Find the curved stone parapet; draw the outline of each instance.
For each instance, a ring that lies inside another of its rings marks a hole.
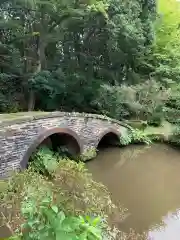
[[[127,132],[130,127],[122,122],[101,115],[81,113],[52,112],[52,113],[33,114],[29,116],[25,114],[23,116],[16,119],[7,119],[3,118],[0,121],[0,179],[8,176],[9,171],[26,167],[30,156],[41,143],[47,138],[55,134],[62,138],[62,141],[68,135],[74,142],[79,148],[79,153],[81,154],[91,148],[97,148],[100,141],[107,133],[112,133],[118,136],[127,134]]]

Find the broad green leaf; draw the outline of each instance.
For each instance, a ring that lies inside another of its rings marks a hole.
[[[88,236],[88,234],[89,233],[85,232],[83,233],[78,236],[79,238],[79,240],[86,240]]]
[[[58,231],[56,234],[56,240],[78,240],[78,239],[75,233],[66,233],[63,231]]]
[[[21,240],[21,238],[17,236],[12,236],[8,238],[4,238],[0,240]]]
[[[100,217],[95,217],[97,218],[93,219],[91,223],[93,226],[97,226],[101,221]]]
[[[48,197],[47,197],[43,199],[42,202],[43,204],[47,204],[51,202],[51,199]]]
[[[85,223],[85,221],[83,217],[81,216],[79,216],[79,218],[81,222],[81,223]]]
[[[62,226],[63,231],[70,232],[72,232],[79,229],[80,227],[80,222],[78,218],[72,217],[67,217],[62,223],[61,228]]]
[[[58,207],[54,205],[50,207],[52,208],[51,209],[56,213],[58,213]]]
[[[66,217],[65,216],[64,212],[62,211],[61,210],[58,214],[58,221],[61,223],[64,221]]]
[[[89,226],[88,231],[93,235],[95,236],[93,237],[100,238],[101,236],[101,230],[92,226]]]

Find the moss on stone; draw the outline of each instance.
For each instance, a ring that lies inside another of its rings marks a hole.
[[[146,128],[147,126],[147,121],[137,120],[130,120],[126,121],[127,124],[136,129],[142,129],[142,130]]]
[[[6,192],[4,191],[8,189],[8,181],[6,180],[0,180],[0,194],[4,192]]]
[[[6,121],[16,119],[27,118],[25,117],[29,118],[28,117],[38,116],[50,114],[47,112],[35,111],[33,112],[20,112],[14,113],[4,114],[0,114],[0,121]]]
[[[7,125],[16,124],[20,124],[21,122],[32,121],[38,119],[48,118],[61,117],[77,117],[98,119],[108,121],[108,122],[117,124],[126,128],[127,128],[131,129],[130,125],[122,121],[116,120],[117,119],[112,119],[104,115],[93,114],[89,113],[68,112],[46,112],[37,111],[33,112],[22,112],[6,114],[0,114],[0,124],[2,127]]]

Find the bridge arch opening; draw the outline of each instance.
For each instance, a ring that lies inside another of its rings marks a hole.
[[[30,157],[41,147],[45,146],[49,148],[54,151],[57,151],[59,147],[66,148],[71,155],[75,156],[80,155],[83,149],[80,138],[79,137],[74,131],[68,128],[54,128],[52,129],[46,130],[37,137],[29,147],[24,156],[23,159],[20,164],[22,169],[23,169],[27,168]]]
[[[100,149],[105,148],[109,146],[118,146],[120,142],[119,135],[120,135],[119,132],[113,129],[109,129],[107,130],[101,134],[100,138],[98,139],[100,139],[97,146],[97,149]]]

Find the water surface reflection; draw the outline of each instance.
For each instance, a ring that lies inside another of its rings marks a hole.
[[[180,209],[180,152],[164,144],[157,144],[149,147],[143,146],[132,146],[125,148],[109,148],[100,152],[96,159],[87,163],[88,168],[93,174],[95,180],[99,181],[106,185],[111,193],[114,201],[120,201],[127,209],[128,207],[130,213],[125,221],[118,226],[125,231],[129,231],[129,228],[133,228],[140,233],[147,231],[150,239],[159,240],[173,240],[180,239],[180,215],[178,209]]]
[[[180,210],[177,210],[177,212],[167,214],[167,216],[162,218],[162,223],[158,225],[154,226],[149,230],[148,235],[149,240],[171,240],[179,240],[180,238]]]

